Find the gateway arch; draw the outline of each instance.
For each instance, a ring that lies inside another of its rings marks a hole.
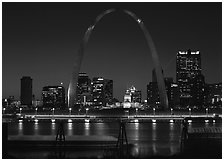
[[[69,84],[68,93],[68,106],[69,108],[73,108],[75,103],[76,94],[78,77],[85,49],[88,42],[89,38],[97,23],[106,15],[116,11],[115,9],[110,9],[97,16],[94,23],[86,31],[79,48],[78,51],[76,58],[75,58],[73,70],[72,77]],[[142,20],[137,17],[134,13],[127,10],[123,10],[123,12],[133,18],[138,24],[143,32],[145,37],[147,41],[148,47],[149,47],[155,69],[156,77],[158,84],[159,93],[161,105],[163,109],[168,109],[168,101],[165,86],[164,80],[158,56],[154,43],[151,37]]]

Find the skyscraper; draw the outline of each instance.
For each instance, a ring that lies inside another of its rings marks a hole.
[[[104,94],[103,88],[104,90],[104,79],[101,77],[94,77],[92,83],[92,89],[93,101],[93,105],[96,106],[103,106],[104,97],[103,92]]]
[[[113,102],[113,80],[105,79],[104,80],[104,95],[105,103],[108,104],[112,104]]]
[[[135,103],[136,102],[141,103],[141,91],[136,89],[134,86],[131,86],[130,88],[126,90],[126,93],[129,93],[131,96],[131,102]]]
[[[92,101],[91,86],[91,81],[86,73],[79,73],[78,81],[77,86],[76,102],[77,104],[81,104],[84,105],[88,104],[90,105]]]
[[[65,90],[63,86],[44,86],[42,92],[43,108],[50,109],[54,108],[57,109],[64,109],[65,107]]]
[[[149,84],[147,86],[147,104],[152,106],[153,107],[159,106],[160,102],[159,97],[159,92],[157,82],[149,82]]]
[[[105,106],[113,102],[113,81],[108,79],[105,79],[101,77],[94,77],[92,83],[92,88],[93,104],[95,106]]]
[[[191,80],[195,78],[196,76],[201,74],[201,56],[199,51],[196,51],[194,52],[190,50],[186,51],[180,51],[177,53],[176,60],[176,80],[179,88],[180,96],[180,104],[183,106],[188,106],[192,97],[191,94]]]
[[[191,81],[191,94],[192,98],[191,99],[191,103],[189,103],[193,106],[201,107],[206,104],[206,97],[205,80],[203,75],[201,74],[199,75],[198,75],[193,79]]]
[[[25,105],[30,106],[32,105],[32,81],[31,77],[25,76],[21,78],[21,93],[20,97],[21,101],[21,105]]]
[[[159,95],[158,84],[156,81],[156,79],[152,79],[153,81],[148,83],[147,88],[147,101],[148,105],[150,105],[154,107],[159,107],[160,103],[160,99]],[[165,86],[168,100],[169,104],[169,107],[171,107],[171,104],[170,104],[172,100],[172,90],[173,78],[169,77],[165,77],[167,78],[164,78]],[[154,72],[155,71],[151,72],[154,73]]]

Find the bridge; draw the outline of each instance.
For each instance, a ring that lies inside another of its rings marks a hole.
[[[211,122],[215,123],[221,119],[221,115],[217,116],[219,117],[212,115],[214,114],[204,115],[155,115],[136,115],[120,116],[108,115],[108,116],[88,115],[33,115],[27,114],[25,115],[20,115],[18,119],[20,120],[20,121],[29,119],[34,121],[36,122],[46,120],[50,120],[53,122],[63,120],[67,120],[67,122],[88,122],[86,123],[93,122],[109,122],[118,121],[133,122],[137,123],[138,122],[172,122],[181,121],[187,118],[187,119],[189,123],[197,121],[198,122],[203,122],[207,123]]]

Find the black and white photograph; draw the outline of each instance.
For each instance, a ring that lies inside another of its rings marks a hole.
[[[154,2],[148,1],[112,2],[78,2],[74,1],[64,2],[16,2],[2,1],[2,8],[2,154],[2,159],[222,159],[222,2],[191,2]]]

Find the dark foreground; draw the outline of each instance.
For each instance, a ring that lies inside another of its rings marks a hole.
[[[127,123],[122,126],[116,123],[78,123],[80,122],[66,123],[64,126],[64,130],[60,132],[60,122],[51,123],[51,122],[28,123],[22,122],[7,125],[3,123],[3,158],[20,159],[42,159],[53,158],[76,159],[82,158],[91,159],[97,158],[108,159],[112,158],[116,159],[120,158],[147,159],[153,158],[164,159],[215,159],[222,159],[222,149],[221,118],[216,118],[216,122],[205,123],[203,118],[201,118],[189,123],[187,119],[185,123],[178,121],[173,123],[167,122],[155,122],[157,123],[141,122]],[[57,140],[55,136],[59,136]]]

